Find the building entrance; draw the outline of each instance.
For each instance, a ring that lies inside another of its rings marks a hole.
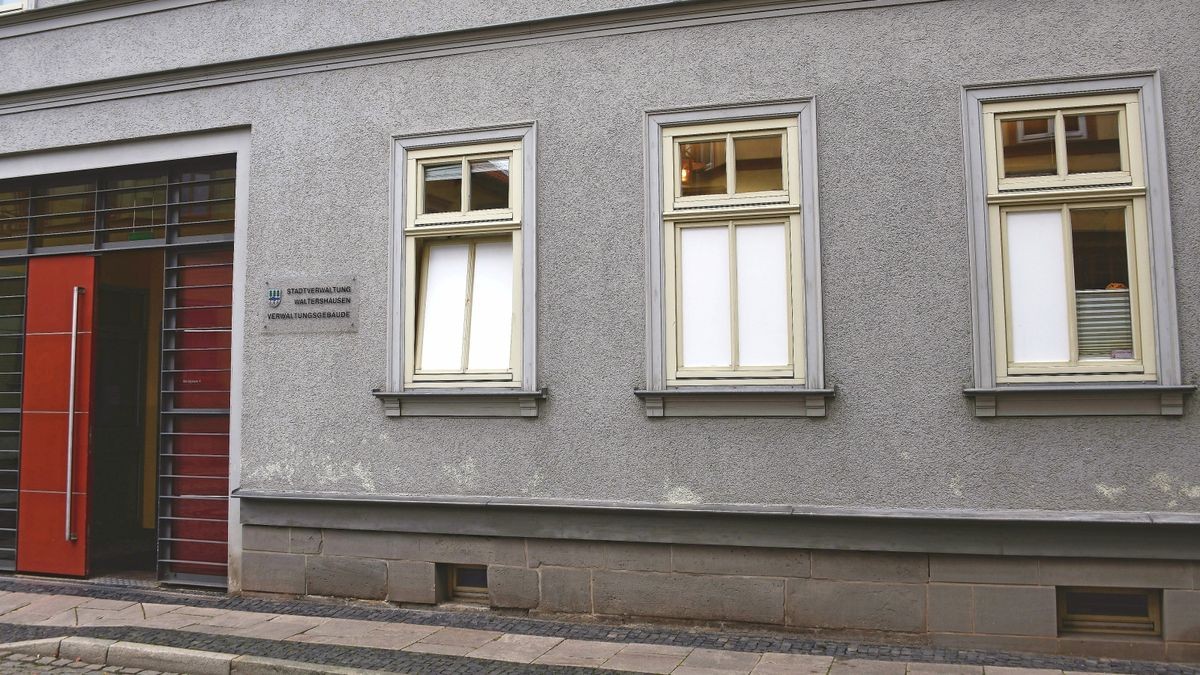
[[[0,570],[82,577],[132,574],[177,583],[225,586],[228,574],[230,407],[233,252],[236,186],[236,155],[220,154],[132,165],[0,179]]]
[[[24,275],[24,338],[19,361],[23,375],[17,444],[19,453],[14,546],[16,571],[81,577],[102,576],[155,577],[177,583],[223,585],[226,578],[229,458],[228,454],[232,264],[231,248],[181,250],[151,249],[37,257],[5,268]]]

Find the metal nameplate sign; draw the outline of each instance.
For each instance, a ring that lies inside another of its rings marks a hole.
[[[261,299],[266,305],[264,333],[357,332],[358,306],[356,294],[356,277],[293,278],[268,280]]]

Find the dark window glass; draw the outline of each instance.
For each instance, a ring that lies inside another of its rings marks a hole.
[[[734,140],[736,192],[741,193],[780,190],[783,189],[782,147],[782,136],[778,135],[738,138]]]
[[[1150,612],[1149,595],[1144,593],[1115,593],[1111,592],[1067,591],[1064,595],[1067,614],[1074,615],[1141,618],[1148,617]]]
[[[486,568],[478,567],[458,567],[456,570],[456,582],[458,587],[471,588],[487,588],[487,572]]]
[[[462,212],[462,166],[460,161],[452,164],[428,165],[424,167],[423,183],[424,187],[423,214]]]
[[[679,143],[681,196],[719,195],[727,193],[726,145],[725,139],[685,142]]]
[[[1068,173],[1079,173],[1119,171],[1122,169],[1120,150],[1119,116],[1117,112],[1078,114],[1064,116]]]
[[[1072,244],[1076,294],[1077,343],[1080,357],[1126,359],[1134,358],[1129,268],[1126,243],[1125,208],[1073,209],[1071,213]]]
[[[1057,173],[1054,126],[1054,117],[1036,117],[1032,118],[1005,120],[1001,122],[1001,142],[1005,177],[1053,176]]]
[[[470,210],[497,209],[507,208],[509,204],[509,186],[510,182],[509,161],[506,157],[497,159],[475,160],[469,162],[471,175],[470,180]]]

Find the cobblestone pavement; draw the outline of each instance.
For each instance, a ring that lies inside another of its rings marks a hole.
[[[1062,657],[924,647],[859,644],[780,634],[759,634],[540,620],[486,612],[403,609],[383,604],[231,597],[222,594],[128,588],[69,582],[0,578],[0,642],[75,635],[371,669],[419,673],[588,673],[628,671],[701,675],[797,673],[816,675],[1059,675],[1065,671],[1171,675],[1200,675],[1200,666]]]
[[[166,673],[155,671],[80,663],[64,659],[55,659],[51,657],[37,657],[0,651],[0,675],[5,675],[10,673],[19,674],[38,674],[57,675],[67,673],[75,675],[94,672],[119,673],[126,675],[181,675],[176,673]]]

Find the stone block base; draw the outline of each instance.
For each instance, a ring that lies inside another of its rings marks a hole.
[[[242,587],[245,591],[301,595],[324,595],[429,604],[452,598],[447,571],[452,564],[488,567],[488,605],[545,615],[570,614],[610,618],[692,620],[847,634],[962,648],[1010,650],[1161,661],[1193,661],[1200,652],[1200,565],[1192,561],[978,555],[721,546],[643,542],[622,542],[256,526],[246,526]],[[1162,634],[1153,638],[1059,633],[1056,590],[1058,586],[1150,588],[1162,594]]]

